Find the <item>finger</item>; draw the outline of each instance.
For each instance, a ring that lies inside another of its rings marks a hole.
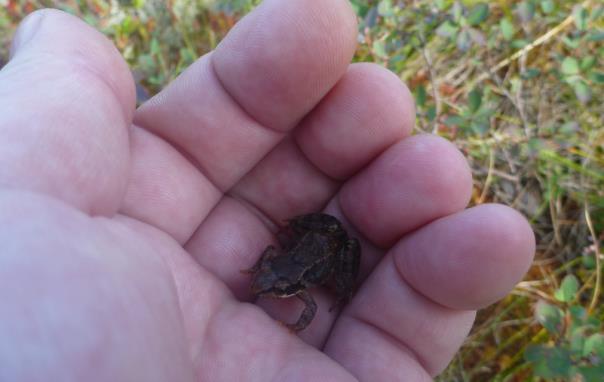
[[[129,165],[128,150],[128,130],[135,104],[134,87],[129,70],[117,51],[107,39],[80,20],[56,10],[42,10],[34,13],[24,20],[18,30],[13,44],[11,61],[0,71],[0,101],[3,111],[0,116],[0,184],[13,188],[25,189],[48,194],[92,214],[111,214],[116,211],[126,186]]]
[[[213,58],[214,69],[217,77],[225,89],[252,118],[264,126],[280,132],[294,127],[333,86],[346,71],[355,49],[357,32],[356,17],[348,2],[343,0],[325,1],[290,0],[286,3],[278,0],[266,0],[250,15],[237,24],[227,39],[222,41]]]
[[[291,129],[329,90],[344,73],[354,52],[356,30],[355,17],[346,1],[315,1],[310,7],[308,1],[294,0],[286,2],[267,0],[253,12],[241,20],[214,52],[205,56],[192,66],[160,94],[140,108],[136,116],[136,123],[162,137],[180,148],[196,162],[204,174],[221,190],[229,189],[238,179],[255,165],[283,136],[282,132]]]
[[[529,268],[535,249],[534,235],[527,221],[516,211],[500,205],[480,205],[479,206],[447,218],[440,219],[404,240],[396,247],[394,260],[404,280],[427,297],[444,306],[454,309],[477,309],[482,308],[505,296]],[[446,280],[446,288],[441,288],[442,280]]]
[[[352,67],[327,97],[323,99],[317,109],[312,111],[298,129],[298,142],[293,139],[285,139],[233,188],[229,198],[222,199],[188,243],[186,247],[202,265],[213,272],[228,285],[239,298],[247,297],[247,278],[238,271],[252,265],[262,251],[272,240],[272,232],[267,229],[271,220],[280,224],[285,219],[297,214],[322,210],[339,186],[339,182],[326,175],[318,165],[325,166],[325,171],[337,176],[357,171],[374,157],[375,153],[393,144],[411,130],[413,117],[408,115],[414,109],[407,90],[390,72],[373,65],[360,65]],[[328,159],[333,157],[339,163],[330,167]],[[329,146],[338,140],[342,141],[338,149]],[[357,106],[369,104],[370,108]],[[305,150],[309,153],[310,160],[306,157]]]
[[[384,253],[384,248],[389,248],[394,242],[410,232],[436,219],[463,209],[469,199],[471,191],[471,173],[466,161],[457,149],[449,142],[439,137],[427,135],[416,135],[399,142],[387,150],[361,172],[344,184],[326,210],[339,218],[351,235],[361,238],[362,251],[360,273],[361,281],[374,269]]]
[[[433,220],[461,210],[466,206],[471,195],[471,172],[465,158],[451,143],[439,137],[427,135],[419,135],[403,140],[384,153],[367,168],[344,185],[338,195],[338,199],[342,212],[355,227],[372,242],[381,247],[389,247],[403,235]]]
[[[366,379],[378,368],[390,368],[391,372],[400,375],[407,373],[406,367],[419,368],[434,376],[446,366],[465,338],[471,327],[476,309],[493,302],[512,288],[528,268],[534,251],[534,237],[526,221],[518,214],[502,206],[480,206],[438,220],[408,235],[395,246],[374,271],[337,322],[326,346],[325,351],[361,379]],[[371,343],[373,351],[371,356],[358,349]],[[398,359],[404,360],[398,364],[391,362]]]
[[[329,90],[345,69],[354,49],[355,22],[346,1],[318,2],[311,8],[301,1],[282,2],[267,1],[239,24],[215,52],[200,59],[157,96],[142,106],[136,113],[136,123],[172,145],[134,151],[134,160],[145,164],[133,166],[133,178],[137,181],[128,189],[122,213],[168,231],[181,242],[186,241],[217,202],[217,191],[226,191],[247,172],[283,138],[283,131],[292,125]],[[163,175],[146,163],[161,163],[177,169],[169,180],[172,190],[183,190],[195,185],[201,185],[204,191],[199,193],[183,191],[176,197],[167,187]],[[285,52],[293,46],[300,48],[291,57],[283,54],[276,59],[267,53],[278,51]],[[231,78],[250,76],[259,83],[250,89],[249,79],[230,83]],[[196,165],[198,170],[193,173],[179,158],[180,154]],[[264,110],[255,106],[273,98],[269,110]],[[291,86],[287,93],[274,93],[276,88]],[[308,87],[307,75],[317,79],[313,87]],[[309,55],[304,52],[312,46],[317,54]],[[274,111],[280,112],[270,120],[264,119]],[[249,92],[241,92],[237,85],[245,87]],[[259,114],[254,114],[249,111],[255,107]],[[147,155],[163,156],[161,160]],[[230,57],[238,57],[234,63]],[[330,36],[326,39],[320,33]]]
[[[272,220],[279,222],[298,214],[320,211],[337,190],[340,180],[357,172],[387,148],[407,135],[412,129],[414,118],[413,102],[408,90],[394,74],[376,65],[361,64],[351,66],[346,74],[334,88],[304,120],[295,131],[295,139],[285,140],[269,154],[233,188],[231,193],[256,207]]]
[[[350,66],[346,74],[317,107],[303,121],[296,131],[296,141],[306,158],[328,176],[339,180],[347,178],[358,171],[394,143],[408,135],[414,126],[415,118],[414,102],[408,89],[395,74],[377,64],[359,63]]]
[[[126,193],[120,211],[124,215],[152,225],[171,235],[177,241],[182,244],[188,240],[212,207],[220,198],[222,194],[208,179],[200,175],[196,167],[175,149],[166,142],[155,135],[137,126],[132,126],[130,138],[131,158],[131,174]],[[145,205],[149,208],[140,208]]]

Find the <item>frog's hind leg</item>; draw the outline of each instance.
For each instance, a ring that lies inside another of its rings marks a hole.
[[[334,269],[333,276],[335,283],[336,297],[336,301],[330,309],[330,312],[338,306],[347,303],[352,297],[355,287],[356,280],[358,275],[360,264],[360,244],[356,238],[352,238],[347,241],[346,246],[339,252]]]
[[[298,332],[305,329],[309,325],[313,319],[317,311],[317,307],[316,303],[309,292],[307,290],[303,290],[296,294],[297,297],[305,303],[305,307],[298,320],[295,324],[285,324],[288,329],[293,332]]]

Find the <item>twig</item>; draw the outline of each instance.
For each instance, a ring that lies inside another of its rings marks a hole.
[[[517,91],[515,95],[516,101],[515,105],[519,113],[520,117],[523,122],[523,126],[525,134],[527,138],[531,137],[528,120],[525,112],[523,100],[523,81],[520,81]],[[526,65],[527,55],[523,54],[520,58],[519,63],[520,61],[520,75],[524,74],[526,71]]]
[[[495,161],[495,156],[493,147],[489,147],[489,166],[487,176],[480,196],[477,202],[477,204],[483,204],[485,200],[492,182],[493,172]]]
[[[479,83],[489,78],[494,73],[507,66],[512,62],[527,54],[533,49],[546,42],[559,33],[574,22],[575,16],[571,14],[559,24],[545,33],[529,44],[498,63],[488,71],[483,73],[470,83],[469,88],[474,88]],[[583,2],[582,6],[587,7],[591,5],[591,1],[588,0]]]
[[[585,202],[585,217],[590,234],[594,243],[594,253],[596,265],[596,278],[594,292],[590,305],[587,312],[591,313],[595,307],[598,301],[600,292],[601,276],[600,251],[599,240],[595,233],[589,211],[587,202]]]
[[[554,206],[554,201],[551,197],[549,200],[549,210],[553,226],[555,243],[560,246],[562,246],[562,241],[560,232],[560,228],[557,219],[557,210],[555,204]]]
[[[421,52],[425,62],[428,68],[432,90],[432,95],[434,99],[436,108],[435,115],[433,123],[432,134],[436,134],[438,131],[439,116],[440,116],[442,108],[442,104],[440,99],[439,92],[436,75],[431,58],[429,55],[423,35],[420,35],[422,46]]]

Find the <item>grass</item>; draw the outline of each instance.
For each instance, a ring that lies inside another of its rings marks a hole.
[[[604,374],[602,324],[604,308],[601,286],[602,259],[600,244],[604,230],[604,7],[599,1],[528,0],[491,2],[435,0],[431,1],[351,0],[360,20],[360,44],[354,60],[378,62],[395,72],[410,86],[417,103],[417,131],[436,133],[453,141],[466,155],[475,175],[472,205],[498,201],[521,211],[531,222],[538,242],[536,258],[527,276],[508,297],[479,312],[473,331],[457,356],[439,379],[445,381],[596,380]],[[0,10],[0,60],[6,60],[9,38],[18,22],[31,10],[50,5],[81,16],[113,39],[136,74],[140,103],[160,89],[200,55],[211,50],[241,16],[253,8],[255,0],[154,2],[138,0],[109,3],[102,1],[1,1],[7,5]],[[543,367],[545,361],[560,366],[553,371]]]

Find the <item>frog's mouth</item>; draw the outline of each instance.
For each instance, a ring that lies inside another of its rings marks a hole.
[[[277,289],[272,289],[272,290],[261,293],[257,295],[266,297],[285,298],[293,296],[295,296],[299,291],[299,289],[298,289],[294,291],[293,290],[289,291],[285,291]]]

